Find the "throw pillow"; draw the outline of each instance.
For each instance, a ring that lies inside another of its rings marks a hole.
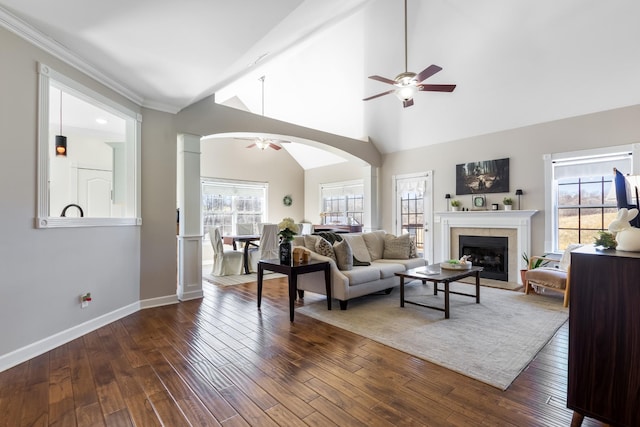
[[[333,245],[334,243],[338,241],[342,241],[343,239],[339,234],[331,232],[319,232],[315,233],[312,233],[325,239],[330,243]]]
[[[353,269],[353,256],[351,248],[346,240],[336,241],[333,245],[333,249],[335,253],[336,261],[339,270],[346,271]]]
[[[336,261],[336,257],[334,252],[333,247],[326,239],[322,238],[318,238],[315,246],[314,251],[319,254],[330,258]]]
[[[379,230],[366,233],[362,235],[366,245],[368,252],[370,255],[370,260],[373,261],[383,258],[384,250],[384,244],[385,242],[384,237],[387,233],[383,230]]]
[[[372,261],[368,250],[362,235],[360,234],[343,234],[344,240],[348,241],[353,253],[354,258],[355,258],[366,265]]]
[[[386,234],[384,238],[384,259],[409,259],[410,247],[410,238],[409,234],[404,234],[397,237],[391,234]]]

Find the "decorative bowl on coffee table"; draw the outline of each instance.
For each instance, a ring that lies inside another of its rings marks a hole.
[[[451,270],[467,270],[471,268],[473,263],[469,262],[462,263],[456,260],[454,263],[452,259],[452,261],[448,261],[440,263],[440,265],[442,269]]]

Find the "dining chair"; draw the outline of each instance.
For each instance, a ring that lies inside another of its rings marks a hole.
[[[213,258],[214,263],[213,264],[212,275],[215,276],[238,275],[243,273],[243,251],[225,250],[224,247],[221,233],[219,227],[214,228],[209,230],[210,238],[214,253]]]
[[[278,224],[264,224],[259,247],[255,249],[251,249],[249,252],[250,258],[250,267],[251,271],[256,272],[259,259],[278,259]]]
[[[239,235],[250,235],[254,234],[254,224],[252,223],[238,223],[236,226],[238,236]]]
[[[313,224],[309,223],[302,223],[302,228],[299,234],[304,235],[308,235],[313,234]]]

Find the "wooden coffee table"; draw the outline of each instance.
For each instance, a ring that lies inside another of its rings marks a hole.
[[[484,268],[473,266],[471,268],[463,270],[449,270],[443,269],[438,273],[429,274],[424,267],[411,269],[404,272],[395,273],[400,279],[400,306],[404,307],[404,302],[445,312],[445,319],[450,319],[450,314],[449,295],[454,294],[468,296],[476,298],[476,304],[480,303],[480,281],[479,274]],[[429,281],[434,283],[434,295],[438,295],[438,292],[444,292],[444,308],[428,305],[413,301],[405,300],[404,293],[405,278],[413,280],[419,280],[424,284]],[[476,279],[475,284],[476,294],[470,294],[452,291],[450,289],[450,283],[466,277],[473,276],[474,274]],[[438,283],[443,283],[445,288],[441,289],[438,288]]]

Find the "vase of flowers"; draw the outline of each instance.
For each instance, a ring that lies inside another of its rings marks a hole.
[[[298,227],[292,218],[286,217],[278,225],[279,230],[278,234],[280,239],[279,250],[279,259],[281,264],[290,265],[292,260],[292,247],[291,242],[298,231]]]

